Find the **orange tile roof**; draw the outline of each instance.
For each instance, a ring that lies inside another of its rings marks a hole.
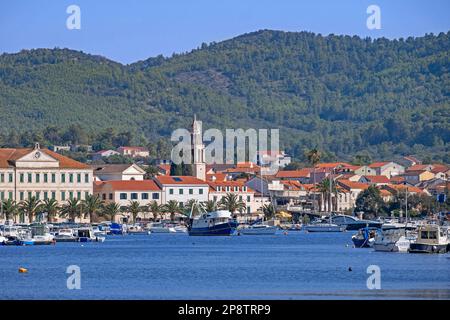
[[[369,165],[368,166],[368,167],[373,168],[379,168],[385,166],[385,165],[391,163],[389,162],[376,162],[374,163],[373,163]]]
[[[309,177],[311,172],[310,171],[309,169],[301,169],[299,170],[292,170],[278,171],[276,175],[274,175],[278,178],[298,178],[305,177],[305,178]]]
[[[216,173],[214,174],[206,174],[206,180],[209,181],[213,181],[213,177],[217,178],[216,179],[215,181],[226,181],[226,179],[228,175],[223,173]]]
[[[8,148],[2,148],[0,151],[0,167],[5,168],[10,167],[10,162],[13,162],[19,159],[33,151],[35,149],[29,148],[22,148],[18,149]],[[47,149],[40,149],[40,151],[55,159],[59,162],[59,168],[68,169],[91,169],[89,165],[82,163]]]
[[[439,164],[433,164],[433,169],[432,167],[431,172],[435,173],[436,175],[436,173],[445,172],[449,170],[449,167],[447,165]]]
[[[337,182],[345,187],[347,187],[350,189],[359,189],[364,190],[370,187],[369,186],[369,185],[365,183],[358,182],[354,182],[349,180],[345,180],[338,180]]]
[[[152,180],[113,180],[109,181],[104,181],[96,186],[102,188],[106,186],[110,186],[113,191],[159,191],[161,190],[157,184]]]
[[[344,162],[336,162],[334,163],[320,163],[315,166],[318,168],[330,168],[330,169],[334,168],[338,166],[345,167],[349,167],[353,166],[349,164]]]
[[[383,175],[378,175],[380,176],[364,176],[369,182],[376,183],[389,183],[390,181],[388,177]]]
[[[173,185],[207,185],[207,182],[196,178],[197,177],[189,176],[159,176],[155,178],[160,184]]]
[[[392,190],[394,190],[403,192],[407,190],[404,189],[408,188],[408,193],[423,193],[423,190],[417,187],[413,186],[407,186],[400,184],[390,184],[383,187],[394,189]]]
[[[429,165],[421,164],[417,164],[407,168],[406,171],[421,171],[425,170],[429,167],[431,166]]]

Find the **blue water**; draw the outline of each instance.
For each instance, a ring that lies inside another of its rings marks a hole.
[[[328,234],[308,234],[301,232],[290,232],[287,236],[282,233],[272,236],[190,237],[184,234],[168,234],[111,236],[103,243],[58,243],[53,246],[15,247],[0,247],[0,299],[6,299],[406,299],[450,299],[450,255],[424,255],[375,252],[371,249],[357,249],[352,247],[351,232]],[[68,290],[66,268],[70,265],[78,265],[81,270],[81,290]],[[381,270],[381,290],[368,290],[366,283],[368,277],[367,270],[368,265],[378,265]],[[28,273],[18,273],[18,267],[27,267]]]

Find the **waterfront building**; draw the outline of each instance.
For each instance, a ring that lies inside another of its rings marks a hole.
[[[223,197],[225,197],[228,193],[235,194],[238,198],[238,200],[242,201],[245,205],[246,209],[245,210],[246,213],[253,213],[257,211],[259,207],[254,198],[255,192],[250,188],[246,186],[244,182],[238,181],[216,181],[212,182],[208,182],[209,186],[210,186],[208,199],[219,203]]]
[[[162,204],[167,204],[170,200],[174,200],[178,202],[185,203],[192,199],[202,202],[207,201],[208,199],[209,186],[207,182],[191,176],[161,176],[154,177],[154,180],[161,190],[161,196]]]
[[[105,164],[103,165],[96,165],[92,166],[94,175],[96,181],[125,180],[143,180],[146,171],[136,164]]]
[[[310,180],[311,174],[313,170],[312,168],[303,168],[305,169],[293,170],[288,170],[278,171],[275,177],[282,180],[295,180],[301,183],[310,183],[311,179]]]
[[[110,181],[102,181],[94,183],[94,194],[98,195],[105,203],[113,202],[118,203],[121,207],[125,207],[129,205],[131,200],[139,202],[141,206],[146,206],[150,204],[154,201],[161,205],[162,203],[161,188],[152,180],[112,180]]]
[[[10,199],[20,202],[30,198],[35,197],[41,200],[52,198],[63,204],[70,199],[75,199],[84,200],[89,195],[93,193],[93,169],[89,166],[69,158],[47,149],[41,149],[37,142],[34,148],[23,148],[19,149],[9,148],[0,149],[0,199],[5,200]]]

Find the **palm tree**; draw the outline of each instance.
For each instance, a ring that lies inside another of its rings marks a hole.
[[[100,211],[102,207],[104,202],[100,199],[99,195],[88,195],[84,201],[82,201],[82,204],[85,210],[85,218],[88,214],[89,216],[90,222],[94,221],[96,217],[98,212]]]
[[[23,213],[23,214],[28,216],[28,219],[29,223],[32,223],[36,215],[40,210],[41,205],[41,201],[39,200],[34,196],[32,197],[31,197],[27,200],[23,201],[20,205],[20,209]]]
[[[239,200],[237,195],[232,193],[228,193],[220,200],[219,204],[222,209],[230,211],[233,215],[236,211],[238,211],[242,213],[245,209],[245,203],[241,200]]]
[[[82,206],[79,200],[75,198],[73,199],[69,199],[66,204],[62,206],[61,212],[61,216],[66,217],[68,217],[71,222],[75,222],[75,219],[82,216]]]
[[[268,220],[272,219],[275,215],[275,210],[273,205],[271,204],[264,204],[262,208],[265,217],[267,221]]]
[[[118,203],[112,202],[110,203],[109,203],[103,207],[102,214],[106,216],[110,219],[111,223],[115,221],[115,217],[119,212],[120,214],[120,206]]]
[[[313,166],[313,186],[315,186],[315,169],[316,165],[320,162],[321,154],[321,152],[315,148],[314,148],[309,151],[308,151],[306,155],[309,163]],[[313,210],[316,211],[315,191],[314,189],[313,194]]]
[[[49,199],[45,199],[42,205],[41,209],[42,211],[47,213],[47,218],[48,222],[53,222],[57,215],[60,208],[57,201],[55,199],[51,198]]]
[[[131,213],[133,222],[136,223],[136,220],[138,215],[141,210],[140,203],[137,201],[131,201],[130,199],[130,202],[128,206],[127,207],[127,211]]]
[[[167,213],[170,213],[170,217],[171,221],[174,221],[175,215],[177,213],[181,212],[180,210],[180,206],[176,200],[170,200],[164,207],[163,211]]]
[[[152,212],[153,216],[153,221],[156,221],[158,216],[163,212],[163,206],[159,205],[156,201],[153,201],[149,206],[149,211]]]
[[[8,199],[8,200],[2,202],[2,206],[3,214],[4,215],[6,220],[9,220],[14,219],[14,222],[16,222],[16,218],[19,212],[19,207],[17,203],[13,200],[12,199]]]
[[[218,206],[217,202],[214,200],[209,200],[205,202],[204,203],[205,209],[207,212],[211,212],[217,210],[217,206]]]
[[[329,178],[323,180],[319,183],[317,187],[318,191],[322,194],[323,200],[323,204],[328,203],[329,212],[333,210],[332,198],[332,194],[338,195],[336,194],[340,193],[340,191],[336,186],[336,184],[333,184],[331,180]],[[332,183],[331,190],[331,194],[330,191],[330,183]]]

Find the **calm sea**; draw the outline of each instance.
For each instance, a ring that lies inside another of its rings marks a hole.
[[[0,299],[424,299],[450,299],[450,255],[423,255],[375,252],[371,249],[357,249],[352,247],[351,238],[353,232],[322,234],[308,234],[301,232],[291,232],[287,235],[281,233],[272,236],[190,237],[184,234],[168,234],[111,236],[103,243],[59,243],[53,246],[17,247],[0,247]],[[81,290],[67,290],[68,275],[65,271],[69,265],[78,265],[81,271]],[[367,269],[368,265],[378,265],[381,271],[381,290],[368,290],[366,283],[368,276]],[[26,267],[29,273],[18,273],[18,267]]]

